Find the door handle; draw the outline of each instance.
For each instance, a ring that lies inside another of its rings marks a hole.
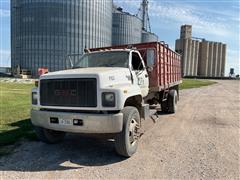
[[[145,74],[146,79],[148,76],[148,74]]]

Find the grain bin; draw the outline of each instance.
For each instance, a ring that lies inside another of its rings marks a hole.
[[[82,53],[85,47],[89,48],[105,46],[110,46],[112,41],[112,0],[51,0],[32,1],[22,0],[11,0],[11,43],[12,63],[12,67],[19,65],[24,69],[32,70],[32,75],[37,75],[37,68],[46,67],[51,71],[61,70],[65,68],[65,63],[66,55],[72,53]]]
[[[117,8],[119,9],[115,9],[113,13],[113,20],[112,25],[113,23],[112,32],[112,45],[116,45],[129,44],[141,43],[141,28],[142,24],[141,20],[137,17],[128,13],[124,12],[123,12],[121,8]]]
[[[142,31],[142,42],[153,42],[158,41],[158,36],[155,34],[150,32],[144,31]]]

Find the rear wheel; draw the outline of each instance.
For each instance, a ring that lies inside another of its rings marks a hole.
[[[177,109],[177,105],[178,99],[177,91],[175,90],[170,90],[169,94],[168,99],[169,113],[175,113]]]
[[[138,142],[140,133],[139,134],[140,124],[140,116],[138,111],[137,108],[129,106],[127,106],[122,110],[123,116],[123,127],[122,132],[117,134],[115,138],[115,148],[117,153],[125,157],[131,157],[136,151],[138,146]]]
[[[177,109],[178,95],[176,90],[172,89],[173,90],[170,90],[166,100],[162,102],[161,103],[161,108],[162,112],[167,113],[175,113]]]
[[[54,144],[60,142],[64,139],[66,133],[65,132],[57,131],[52,130],[43,128],[41,127],[37,127],[35,126],[34,128],[37,135],[39,139],[40,140],[46,143],[50,144]]]
[[[168,113],[168,100],[164,100],[166,101],[162,101],[161,104],[161,108],[162,112],[167,113]]]

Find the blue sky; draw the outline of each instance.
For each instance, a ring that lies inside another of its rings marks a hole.
[[[235,68],[235,71],[238,75],[240,64],[240,36],[239,38],[240,30],[240,4],[239,0],[149,0],[149,13],[152,31],[158,35],[160,39],[171,45],[169,46],[174,49],[175,45],[175,41],[179,36],[180,26],[183,24],[189,24],[193,25],[193,37],[199,37],[207,39],[205,40],[222,42],[227,44],[227,55],[226,74],[229,74],[229,68],[231,67]],[[0,66],[10,66],[10,0],[0,0]],[[140,5],[141,0],[114,0],[114,3],[119,6],[123,7],[124,11],[127,11],[133,14],[136,14]]]

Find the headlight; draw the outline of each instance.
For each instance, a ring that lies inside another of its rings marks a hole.
[[[38,103],[38,97],[37,92],[32,92],[32,103],[33,105],[37,105]]]
[[[102,106],[107,107],[114,107],[115,105],[115,94],[112,92],[103,92],[102,95]]]

